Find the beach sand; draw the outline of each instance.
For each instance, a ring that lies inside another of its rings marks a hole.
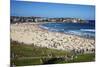
[[[32,44],[36,46],[43,47],[52,48],[54,49],[65,50],[69,51],[67,50],[78,50],[76,51],[80,50],[84,50],[84,52],[91,52],[92,50],[92,53],[95,48],[95,40],[93,39],[89,39],[73,35],[68,35],[63,33],[55,32],[51,32],[40,28],[39,25],[41,24],[37,23],[21,23],[19,24],[11,24],[11,39],[15,41],[21,42],[22,44],[22,42],[29,45]]]

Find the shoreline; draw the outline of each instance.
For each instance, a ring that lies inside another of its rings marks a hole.
[[[88,39],[84,38],[74,35],[67,34],[63,33],[55,32],[51,32],[45,29],[41,29],[39,26],[40,23],[21,23],[19,24],[11,24],[11,39],[15,41],[22,42],[28,44],[35,44],[33,45],[44,47],[57,49],[66,50],[74,50],[72,49],[78,50],[82,50],[86,51],[87,49],[90,50],[89,52],[93,49],[95,49],[95,40]]]
[[[95,36],[91,36],[89,37],[88,35],[88,37],[84,35],[83,36],[70,33],[67,33],[55,31],[51,31],[48,29],[43,28],[45,27],[41,27],[41,23],[40,26],[39,24],[38,27],[44,30],[46,30],[50,32],[59,33],[68,35],[77,36],[83,38],[95,40]],[[43,24],[44,24],[46,23],[42,23]],[[75,24],[76,24],[76,23],[75,22]]]
[[[38,24],[38,27],[44,30],[47,30],[48,32],[59,33],[68,35],[75,36],[87,39],[95,40],[95,37],[86,37],[82,36],[69,33],[60,32],[56,31],[51,31],[40,27],[41,23],[39,26]]]

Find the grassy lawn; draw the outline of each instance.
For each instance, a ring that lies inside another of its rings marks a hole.
[[[19,42],[12,41],[11,44],[11,66],[13,63],[17,66],[21,66],[34,65],[49,64],[65,63],[80,62],[85,62],[94,61],[95,57],[95,56],[94,52],[93,54],[81,54],[75,56],[72,60],[67,60],[67,62],[65,57],[61,57],[60,56],[68,56],[68,54],[70,59],[72,54],[73,53],[69,53],[66,51],[60,50],[52,49],[44,47],[38,47],[31,44],[32,45],[28,45],[21,43],[17,43]],[[59,59],[56,57],[60,57]],[[14,55],[14,59],[13,56],[12,55]],[[77,58],[75,57],[77,56]]]
[[[13,59],[12,56],[11,56],[11,64],[13,64],[13,63],[18,66],[21,65],[21,66],[26,65],[36,65],[39,64],[37,65],[41,64],[45,64],[43,62],[44,60],[44,62],[50,60],[48,59],[54,58],[60,56],[66,56],[68,53],[65,51],[61,50],[51,49],[44,47],[38,47],[31,44],[32,45],[28,45],[21,43],[19,43],[14,41],[12,42],[11,43],[11,55],[12,55],[13,53],[14,57]],[[23,58],[23,59],[18,59],[22,57]],[[34,58],[35,57],[40,57],[38,58]],[[25,58],[24,59],[23,57],[27,57]],[[29,58],[32,57],[33,57],[33,58]],[[44,57],[46,58],[41,58]],[[52,58],[47,58],[50,57]],[[40,61],[43,60],[42,62]]]
[[[93,53],[91,54],[87,54],[77,55],[78,57],[74,59],[74,62],[84,62],[95,61],[95,54]]]
[[[95,61],[95,54],[93,53],[89,54],[82,54],[76,55],[73,59],[73,60],[68,61],[68,63],[72,63],[79,62],[90,62]]]
[[[38,58],[34,59],[36,58],[32,59],[15,59],[10,61],[12,61],[11,64],[13,63],[17,66],[22,66],[35,65],[39,65],[43,63],[40,62],[40,58],[36,59]]]
[[[29,45],[18,43],[11,43],[11,53],[12,53],[17,57],[42,57],[46,56],[47,57],[49,55],[54,56],[52,57],[57,56],[63,56],[67,55],[67,52],[62,50],[51,49],[44,47],[38,47],[33,45]]]

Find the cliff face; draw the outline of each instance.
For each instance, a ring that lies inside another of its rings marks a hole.
[[[77,18],[53,18],[39,17],[23,17],[15,16],[11,16],[10,20],[12,24],[13,23],[15,23],[22,22],[20,23],[29,22],[60,22],[73,23],[83,23],[87,21]]]

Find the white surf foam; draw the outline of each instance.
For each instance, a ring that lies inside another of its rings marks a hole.
[[[95,29],[79,29],[82,31],[86,31],[95,32]]]

